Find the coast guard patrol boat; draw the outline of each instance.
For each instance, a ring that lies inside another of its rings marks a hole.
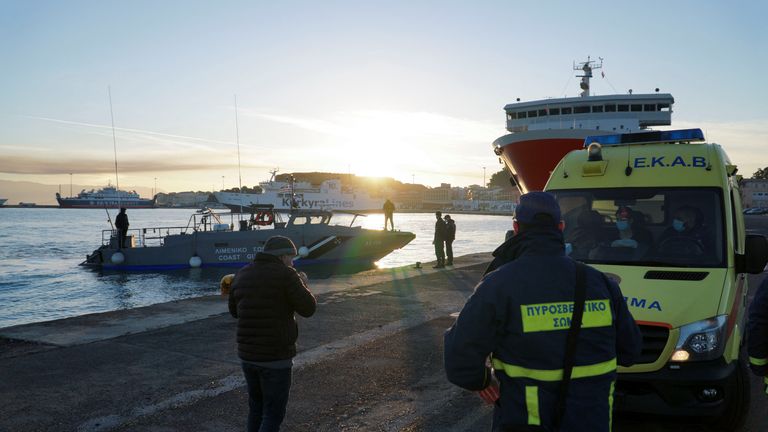
[[[106,230],[102,231],[102,245],[87,256],[80,265],[97,269],[131,271],[150,271],[205,267],[241,267],[252,261],[268,239],[276,234],[290,238],[298,248],[299,256],[293,261],[296,267],[322,267],[336,273],[347,273],[373,267],[374,263],[395,250],[404,247],[416,237],[412,232],[372,230],[353,225],[357,217],[347,226],[329,224],[333,213],[322,210],[293,210],[285,222],[272,205],[255,207],[249,219],[235,220],[231,213],[232,223],[226,223],[211,209],[203,209],[192,215],[185,227],[154,227],[129,230],[125,247],[120,247],[116,230]]]

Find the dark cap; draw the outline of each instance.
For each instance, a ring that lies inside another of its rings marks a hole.
[[[514,218],[520,223],[528,225],[557,225],[561,220],[561,214],[559,206],[553,195],[546,192],[531,192],[521,196],[518,204],[515,209]],[[539,219],[536,215],[546,215],[552,219],[547,218]]]
[[[436,211],[435,214],[437,216],[442,216],[442,212],[440,211]]]
[[[262,252],[268,254],[278,256],[288,255],[293,256],[297,255],[297,251],[295,245],[289,238],[282,236],[274,236],[269,238],[265,244]]]

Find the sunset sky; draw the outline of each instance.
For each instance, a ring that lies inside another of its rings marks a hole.
[[[676,128],[701,127],[710,141],[721,143],[746,177],[768,164],[768,107],[767,2],[650,1],[642,2],[397,1],[375,2],[347,1],[304,2],[300,1],[0,1],[0,179],[69,185],[71,172],[76,184],[104,185],[115,178],[108,87],[112,95],[120,185],[152,187],[156,177],[160,191],[207,190],[239,185],[234,103],[237,96],[242,184],[253,185],[268,178],[271,167],[286,171],[328,171],[390,177],[435,186],[444,181],[460,186],[482,183],[484,166],[488,175],[502,168],[490,148],[493,140],[505,134],[503,106],[513,101],[577,95],[579,87],[572,63],[603,56],[605,77],[593,81],[593,94],[652,92],[656,87],[675,96],[673,124]]]

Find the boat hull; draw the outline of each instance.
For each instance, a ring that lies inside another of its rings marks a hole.
[[[119,201],[115,199],[103,200],[84,199],[72,198],[64,198],[56,197],[60,208],[118,208],[122,207],[135,209],[140,208],[154,208],[154,200],[149,199],[127,200],[123,200]]]
[[[112,238],[110,244],[103,246],[90,255],[83,265],[106,270],[129,271],[158,271],[191,268],[191,257],[200,258],[200,267],[224,267],[239,268],[252,261],[268,239],[274,235],[281,235],[291,238],[298,247],[305,247],[309,252],[303,257],[299,257],[293,262],[296,267],[322,266],[335,269],[334,273],[343,273],[348,268],[370,268],[376,262],[396,249],[403,247],[416,237],[413,233],[370,230],[335,225],[320,227],[310,225],[285,228],[263,229],[247,231],[199,232],[183,235],[166,236],[162,246],[117,248],[116,238]],[[113,254],[122,253],[122,260],[113,260]]]
[[[498,154],[512,174],[515,181],[522,193],[543,190],[551,173],[563,157],[571,151],[583,148],[586,136],[608,134],[608,132],[585,129],[553,129],[549,130],[523,132],[505,135],[495,140],[493,144]]]

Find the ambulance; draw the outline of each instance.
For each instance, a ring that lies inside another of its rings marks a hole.
[[[750,396],[749,378],[743,349],[748,292],[747,273],[762,273],[768,259],[768,243],[764,236],[746,234],[740,198],[737,170],[719,144],[705,143],[701,129],[689,129],[586,137],[583,150],[570,151],[556,166],[545,187],[560,203],[565,225],[566,250],[573,258],[598,268],[619,283],[629,309],[640,327],[643,338],[642,354],[636,365],[620,369],[616,387],[615,407],[622,411],[702,417],[717,430],[736,431],[746,417]]]

